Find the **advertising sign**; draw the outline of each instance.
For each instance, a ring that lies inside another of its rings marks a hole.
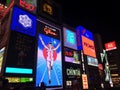
[[[37,0],[15,0],[15,4],[23,9],[28,11],[29,12],[36,14],[37,6]],[[8,0],[8,1],[9,1],[10,0]]]
[[[9,39],[9,43],[6,56],[5,72],[5,75],[9,75],[18,76],[23,75],[24,77],[24,74],[28,75],[32,75],[33,73],[34,61],[35,63],[34,59],[35,61],[35,38],[28,36],[25,35],[21,33],[16,32],[11,30],[10,38]]]
[[[83,89],[88,89],[88,82],[87,75],[86,74],[82,74],[82,77]]]
[[[64,27],[63,29],[64,31],[64,46],[77,50],[77,44],[76,37],[76,33],[67,28]]]
[[[0,74],[1,72],[3,61],[3,57],[5,56],[3,56],[5,51],[5,47],[4,46],[1,50],[0,48]]]
[[[83,49],[83,53],[86,55],[96,58],[96,55],[94,43],[93,41],[89,39],[84,36],[82,36],[82,41]]]
[[[98,66],[98,60],[95,58],[88,56],[87,57],[88,65],[95,66],[99,67]]]
[[[13,10],[12,17],[11,26],[11,30],[13,30],[27,35],[31,36],[35,36],[36,34],[36,17],[29,13],[17,7],[14,7]]]
[[[93,35],[90,31],[86,29],[82,26],[79,26],[77,27],[76,28],[77,41],[77,46],[78,50],[82,50],[83,49],[82,44],[82,40],[81,36],[83,36],[91,40],[93,40]]]
[[[75,63],[76,64],[80,64],[81,60],[80,62],[80,55],[79,57],[80,53],[79,55],[78,51],[67,48],[64,48],[64,51],[65,55],[64,53],[65,57],[65,62]]]
[[[114,41],[112,42],[106,43],[105,46],[106,51],[108,51],[112,50],[117,49],[116,44],[116,42]]]
[[[62,60],[61,56],[62,57],[61,53],[62,53],[60,33],[60,29],[53,25],[43,21],[39,20],[38,21],[38,30],[39,32],[38,37],[38,41],[37,56],[37,60],[36,77],[36,86],[39,86],[43,81],[46,85],[47,86],[62,86]]]

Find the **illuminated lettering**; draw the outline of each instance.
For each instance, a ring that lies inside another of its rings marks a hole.
[[[44,31],[46,34],[50,34],[55,36],[58,35],[54,32],[53,31],[55,30],[47,27],[46,28],[45,26]]]
[[[67,74],[67,75],[80,76],[80,69],[75,69],[71,68],[66,70]]]
[[[35,10],[35,6],[31,4],[26,2],[26,0],[20,0],[20,6],[29,10],[30,11],[34,11]]]
[[[95,50],[94,46],[87,44],[89,43],[84,42],[84,44],[85,46],[90,48],[94,50]]]
[[[51,15],[53,14],[53,10],[51,6],[45,3],[43,6],[43,11],[46,12]]]

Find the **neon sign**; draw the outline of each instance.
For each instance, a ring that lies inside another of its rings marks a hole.
[[[75,69],[71,68],[66,70],[67,74],[67,75],[80,76],[80,69]]]
[[[21,7],[25,8],[30,11],[34,11],[35,10],[35,6],[33,4],[27,3],[27,0],[20,0],[19,4],[20,4]]]
[[[56,36],[58,35],[54,32],[52,32],[57,30],[50,28],[47,26],[45,26],[44,31],[46,34],[50,34]]]
[[[43,11],[51,15],[53,15],[53,10],[52,6],[48,5],[50,4],[45,3],[43,6]]]

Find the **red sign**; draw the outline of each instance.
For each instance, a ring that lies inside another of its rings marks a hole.
[[[35,10],[35,6],[32,4],[26,2],[26,0],[20,0],[20,3],[19,1],[20,6],[30,11],[34,11]]]
[[[117,49],[116,44],[116,42],[114,41],[112,42],[106,43],[105,46],[106,51]]]
[[[103,68],[102,64],[98,64],[98,66],[99,70],[103,70]]]
[[[96,54],[94,45],[94,41],[93,41],[89,39],[84,36],[82,36],[82,39],[83,51],[85,55],[91,56],[95,58],[96,58]]]

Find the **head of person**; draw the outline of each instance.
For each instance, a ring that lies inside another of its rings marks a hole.
[[[52,48],[53,46],[51,42],[48,44],[49,48]]]

